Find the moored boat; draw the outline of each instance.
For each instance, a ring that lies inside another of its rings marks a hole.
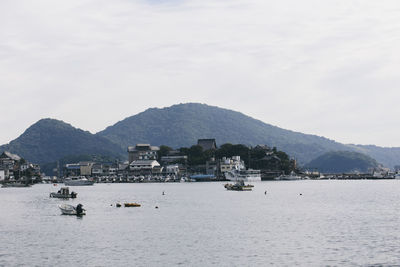
[[[275,180],[301,180],[302,178],[302,177],[298,175],[294,172],[293,171],[288,175],[281,175],[275,178]]]
[[[55,198],[76,198],[77,195],[78,194],[72,191],[70,194],[68,187],[62,187],[58,192],[54,192],[50,193],[50,197]]]
[[[250,184],[245,185],[243,180],[242,180],[240,181],[239,181],[234,184],[225,184],[224,186],[227,190],[236,191],[252,191],[252,187],[254,187],[254,185],[250,185]]]
[[[75,215],[79,216],[82,215],[86,215],[86,210],[81,207],[84,205],[80,204],[79,204],[75,207],[71,205],[67,204],[62,204],[58,206],[60,209],[63,215]]]
[[[1,186],[4,188],[11,187],[15,187],[19,188],[24,187],[31,187],[31,185],[30,184],[20,183],[6,183]]]
[[[89,186],[94,184],[94,181],[88,180],[87,178],[83,177],[69,177],[64,180],[64,184],[68,186]]]
[[[135,203],[124,203],[124,207],[141,207],[141,204]]]
[[[243,169],[236,169],[229,171],[225,172],[225,177],[227,180],[234,181],[241,181],[250,182],[261,181],[261,174],[260,170],[256,170],[250,169],[247,170]]]

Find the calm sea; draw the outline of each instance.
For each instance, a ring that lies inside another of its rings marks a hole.
[[[400,180],[372,181],[368,180],[352,181],[283,181],[255,183],[253,192],[240,192],[226,191],[222,183],[121,184],[96,184],[90,187],[70,187],[79,194],[76,200],[49,199],[49,193],[61,187],[45,184],[28,188],[0,188],[0,266],[213,266],[295,266],[327,266],[391,265],[400,264]],[[83,204],[88,214],[81,218],[60,215],[58,207],[60,203]],[[137,202],[143,205],[139,208],[115,208],[116,202]]]

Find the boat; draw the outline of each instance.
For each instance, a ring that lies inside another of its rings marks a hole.
[[[72,191],[70,194],[69,189],[69,187],[62,187],[58,192],[54,192],[50,193],[50,197],[55,198],[76,198],[77,195],[78,194]]]
[[[243,180],[241,180],[233,184],[229,184],[229,183],[224,185],[224,186],[227,190],[236,191],[252,191],[252,187],[254,187],[254,185],[248,185],[250,184],[245,185]]]
[[[76,207],[72,205],[66,204],[62,204],[58,206],[60,209],[63,215],[75,215],[79,216],[82,215],[86,215],[86,210],[81,207],[83,206],[82,204],[78,204]]]
[[[261,174],[260,170],[256,170],[250,169],[247,170],[243,169],[236,169],[229,171],[225,172],[225,177],[227,180],[234,181],[239,181],[250,182],[261,181]]]
[[[31,185],[30,184],[20,183],[6,183],[2,185],[2,188],[15,187],[19,188],[24,187],[31,187]]]
[[[88,180],[87,178],[83,177],[69,177],[64,180],[64,184],[68,186],[89,186],[94,184],[94,181]]]
[[[302,178],[302,177],[298,175],[294,172],[293,171],[288,175],[281,175],[275,178],[275,180],[301,180]]]
[[[141,204],[135,203],[124,203],[124,207],[141,207]]]

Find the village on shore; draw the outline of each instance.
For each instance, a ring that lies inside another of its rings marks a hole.
[[[49,183],[62,182],[66,179],[73,177],[84,177],[98,183],[160,182],[185,182],[208,181],[225,181],[227,172],[243,169],[257,169],[262,180],[289,180],[312,179],[389,179],[400,178],[388,169],[373,170],[369,173],[331,174],[323,174],[315,170],[302,170],[298,168],[294,159],[290,159],[287,154],[274,148],[270,148],[266,145],[259,145],[252,147],[240,145],[225,144],[218,148],[215,139],[199,139],[196,145],[189,148],[183,148],[175,150],[166,146],[153,146],[149,144],[139,144],[127,147],[128,161],[102,162],[86,161],[67,163],[54,169],[56,176],[47,176],[41,172],[39,165],[27,161],[19,156],[6,151],[0,155],[0,183],[10,183],[14,182],[27,183]]]

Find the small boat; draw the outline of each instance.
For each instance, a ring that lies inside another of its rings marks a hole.
[[[141,207],[141,205],[137,203],[124,203],[124,207]]]
[[[86,210],[81,207],[83,206],[82,204],[78,204],[76,207],[68,204],[62,204],[58,206],[60,209],[63,215],[75,215],[79,216],[82,215],[86,215]]]
[[[87,178],[83,177],[69,177],[64,180],[64,184],[68,186],[89,186],[94,184],[94,181],[88,180]]]
[[[233,181],[237,181],[242,180],[248,182],[252,182],[261,181],[261,174],[260,170],[256,170],[250,169],[247,170],[243,169],[236,169],[229,171],[225,172],[225,178],[228,180]]]
[[[4,188],[11,187],[15,187],[19,188],[24,187],[31,187],[31,185],[30,184],[20,183],[6,183],[1,186]]]
[[[281,175],[275,178],[275,180],[301,180],[302,178],[302,177],[298,175],[294,172],[293,171],[288,175]]]
[[[69,187],[62,187],[58,192],[54,192],[50,193],[50,197],[55,198],[76,198],[77,195],[78,194],[72,191],[70,194],[69,189]]]
[[[229,184],[229,183],[224,185],[224,186],[227,190],[236,191],[252,191],[252,187],[254,187],[254,185],[250,185],[250,184],[245,185],[243,180],[241,180],[234,184]]]

